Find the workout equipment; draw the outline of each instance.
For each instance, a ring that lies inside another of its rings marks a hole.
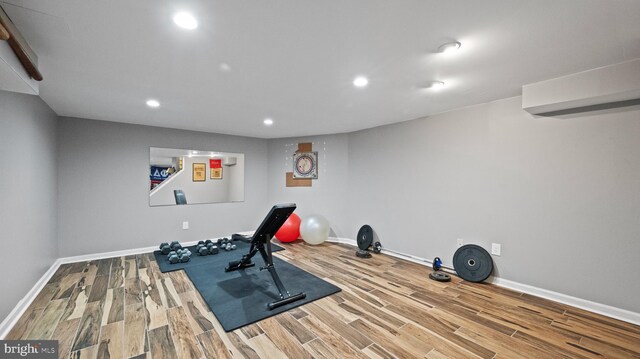
[[[318,215],[311,215],[303,219],[300,226],[300,233],[302,237],[305,242],[311,245],[317,245],[321,244],[328,239],[330,228],[329,222],[322,216]]]
[[[429,278],[436,281],[443,282],[447,282],[451,280],[451,279],[450,275],[441,271],[434,271],[429,274]]]
[[[440,258],[439,257],[435,257],[432,263],[433,270],[436,271],[440,270],[442,266],[442,262]]]
[[[201,256],[203,256],[217,254],[219,251],[217,246],[213,244],[214,243],[210,240],[206,240],[208,241],[201,241],[202,243],[197,245],[196,248],[196,253],[197,253]]]
[[[251,236],[247,236],[239,234],[233,234],[232,236],[232,240],[235,241],[241,241],[246,243],[250,243],[251,241]]]
[[[171,249],[168,243],[164,242],[160,244],[159,248],[162,253],[166,255],[167,254],[171,251]]]
[[[293,213],[292,213],[280,229],[276,232],[275,236],[280,242],[287,243],[292,242],[296,240],[300,237],[300,227],[301,221],[300,217]]]
[[[483,248],[477,245],[470,244],[462,246],[454,253],[453,260],[454,269],[458,275],[463,279],[472,282],[481,282],[487,279],[491,274],[493,270],[493,263],[490,254]]]
[[[186,248],[179,248],[174,251],[170,251],[167,255],[167,258],[170,264],[183,263],[190,261],[191,257],[192,254],[190,250]]]
[[[271,248],[271,240],[274,235],[296,208],[296,204],[281,204],[273,206],[254,234],[251,243],[249,253],[243,255],[241,259],[236,261],[231,261],[225,269],[226,272],[243,269],[255,266],[250,259],[259,251],[264,262],[265,266],[260,268],[260,270],[268,270],[279,292],[280,299],[273,302],[267,303],[267,308],[271,310],[307,297],[304,292],[292,295],[287,291],[279,277],[273,264],[273,258]]]
[[[170,245],[170,249],[174,251],[182,248],[182,245],[177,241],[172,241]]]
[[[372,245],[373,241],[373,230],[371,226],[365,224],[359,229],[357,236],[357,244],[359,249],[356,252],[356,256],[362,258],[371,258],[371,255],[369,249]],[[382,247],[380,242],[376,242],[373,248],[373,253],[380,253]]]
[[[377,254],[381,253],[382,247],[381,243],[378,241],[376,241],[373,246],[372,251]]]

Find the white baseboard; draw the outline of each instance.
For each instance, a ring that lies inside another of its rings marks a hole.
[[[38,293],[40,292],[60,266],[62,264],[72,263],[86,261],[140,254],[145,253],[152,252],[158,249],[157,245],[152,247],[145,247],[134,249],[107,252],[67,257],[60,258],[55,261],[45,273],[25,296],[14,308],[4,320],[0,324],[0,339],[4,339],[6,336],[35,299]],[[193,241],[189,242],[182,242],[182,246],[191,246],[197,244],[198,241]],[[210,238],[215,242],[218,238]],[[242,234],[254,232],[239,232]]]
[[[636,325],[640,325],[640,313],[635,312],[591,301],[541,288],[497,277],[491,276],[486,282],[505,288],[539,297],[561,303],[623,321],[631,323]],[[383,248],[383,253],[387,254],[391,256],[427,266],[432,266],[432,261],[427,259]],[[329,238],[329,242],[339,243],[357,246],[356,240],[345,238]],[[448,266],[442,266],[452,271],[455,269]]]
[[[533,295],[572,306],[606,316],[634,324],[640,325],[640,314],[623,309],[571,296],[497,277],[490,277],[487,282],[498,286]],[[155,251],[157,246],[134,249],[58,258],[32,288],[0,324],[0,339],[4,339],[16,323],[56,271],[61,264],[140,254]],[[431,266],[433,262],[427,259],[388,249],[383,248],[383,252],[388,255],[426,266]],[[356,240],[346,238],[330,237],[327,242],[346,244],[357,247]],[[185,246],[197,245],[197,241],[181,243]],[[240,232],[244,234],[250,234],[253,232]],[[448,269],[453,270],[453,268],[443,266]]]
[[[17,304],[5,319],[0,324],[0,339],[4,339],[8,335],[10,331],[34,300],[38,294],[48,282],[62,263],[60,259],[57,259],[22,299]]]

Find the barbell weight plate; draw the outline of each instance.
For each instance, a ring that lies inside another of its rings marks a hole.
[[[441,282],[447,282],[451,280],[451,277],[447,274],[443,272],[440,271],[430,272],[429,277],[430,279]]]
[[[472,282],[481,282],[487,279],[491,274],[493,270],[493,263],[490,254],[483,248],[477,245],[470,244],[462,246],[456,250],[453,259],[454,268],[457,274],[463,279]]]
[[[371,226],[367,225],[363,225],[360,229],[357,235],[357,244],[360,250],[368,250],[368,248],[372,245],[373,239],[373,231]]]

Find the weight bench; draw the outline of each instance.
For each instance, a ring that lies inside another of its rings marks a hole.
[[[237,261],[231,261],[225,269],[225,272],[244,269],[256,265],[250,260],[259,251],[265,264],[260,270],[268,270],[279,292],[280,299],[266,304],[269,310],[306,298],[306,294],[303,292],[293,295],[287,291],[279,277],[273,264],[273,260],[271,248],[271,240],[280,227],[284,224],[287,219],[296,208],[296,204],[280,204],[273,207],[257,229],[252,238],[249,253],[243,255],[241,259]]]

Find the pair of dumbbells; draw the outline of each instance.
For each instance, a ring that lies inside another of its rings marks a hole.
[[[199,255],[203,256],[217,254],[219,251],[218,246],[215,245],[211,240],[207,239],[206,241],[199,241],[196,247],[196,251]]]
[[[217,240],[218,246],[221,249],[228,251],[236,249],[236,245],[234,244],[233,243],[231,239],[227,238],[221,238]]]
[[[161,243],[159,247],[161,252],[166,255],[167,255],[172,251],[176,251],[183,248],[181,244],[177,241],[172,241],[171,244],[170,244],[166,242]]]
[[[186,249],[179,248],[178,249],[174,251],[170,251],[167,256],[168,260],[170,264],[183,263],[190,261],[191,254],[192,254],[190,250],[185,248]]]

